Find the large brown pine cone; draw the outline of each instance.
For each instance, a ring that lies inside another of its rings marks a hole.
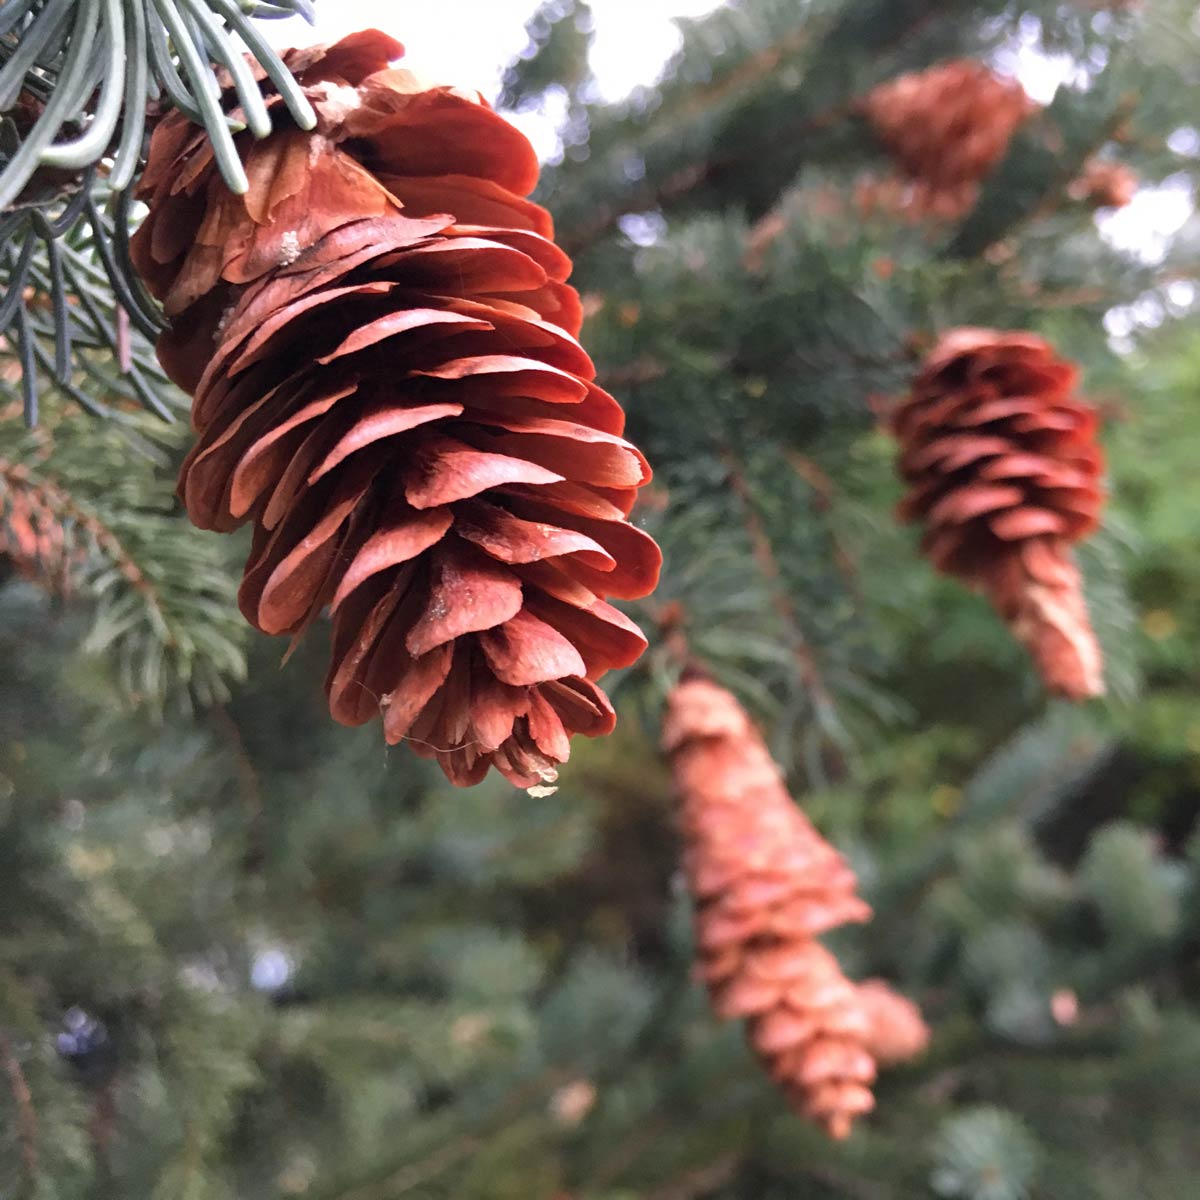
[[[923,547],[936,568],[986,593],[1032,656],[1050,690],[1074,700],[1104,692],[1102,654],[1092,631],[1070,545],[1098,527],[1102,502],[1103,455],[1096,441],[1098,419],[1094,409],[1075,396],[1078,369],[1058,357],[1046,341],[1031,333],[962,328],[943,334],[914,380],[910,396],[892,415],[892,427],[900,443],[899,471],[910,488],[899,509],[901,517],[924,523]]]
[[[862,111],[900,169],[920,186],[917,200],[922,211],[944,216],[960,216],[975,204],[980,183],[1005,154],[1014,131],[1037,107],[1017,81],[1002,79],[980,61],[956,60],[919,72],[906,74],[874,88],[862,102]]]
[[[286,55],[319,117],[312,133],[293,127],[272,94],[277,130],[261,142],[239,138],[251,189],[241,197],[224,188],[204,134],[175,113],[156,128],[141,189],[151,211],[134,240],[134,261],[174,322],[158,348],[165,369],[194,396],[193,421],[199,437],[180,474],[180,492],[194,523],[223,531],[251,521],[255,537],[239,598],[244,615],[263,632],[301,634],[326,606],[333,614],[333,657],[326,685],[333,717],[351,725],[382,715],[385,736],[439,762],[455,784],[477,783],[493,764],[518,787],[553,778],[574,733],[607,734],[616,718],[596,678],[637,659],[645,645],[641,632],[605,599],[644,596],[656,582],[659,551],[626,517],[649,471],[640,453],[621,438],[623,412],[593,381],[594,367],[575,339],[583,314],[546,212],[525,198],[537,179],[537,161],[528,141],[475,95],[421,85],[389,64],[403,48],[375,30],[333,45]]]
[[[872,1027],[855,985],[844,976],[836,960],[815,937],[843,923],[867,920],[871,910],[856,894],[854,873],[795,805],[761,737],[733,695],[713,683],[698,679],[679,684],[670,697],[662,734],[680,796],[685,869],[694,901],[700,973],[709,987],[715,1011],[726,1019],[746,1018],[749,1041],[799,1113],[819,1123],[834,1137],[846,1137],[855,1118],[871,1109],[875,1062],[864,1047]]]

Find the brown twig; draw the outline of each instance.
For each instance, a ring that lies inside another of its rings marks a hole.
[[[8,1080],[10,1093],[16,1110],[16,1129],[22,1174],[25,1181],[25,1193],[32,1196],[37,1184],[39,1158],[38,1147],[38,1121],[32,1095],[25,1075],[8,1034],[0,1032],[0,1063]]]
[[[699,666],[693,656],[686,633],[688,616],[682,601],[674,600],[663,603],[652,602],[648,607],[658,632],[658,639],[669,661],[676,670],[683,672]]]
[[[811,459],[794,450],[787,450],[784,455],[785,459],[797,474],[814,491],[814,506],[823,514],[828,515],[833,507],[836,486],[830,476]],[[857,603],[861,606],[865,601],[862,589],[858,564],[831,527],[829,533],[835,561]]]
[[[742,507],[744,524],[750,541],[753,556],[770,589],[772,604],[792,642],[792,650],[801,680],[812,696],[822,705],[832,708],[832,701],[789,595],[769,536],[745,477],[743,465],[733,451],[726,449],[723,453],[730,484]]]
[[[994,238],[979,250],[979,256],[984,257],[996,247],[1007,241],[1017,231],[1056,212],[1068,197],[1068,185],[1085,162],[1112,138],[1113,134],[1129,117],[1137,106],[1137,96],[1130,95],[1122,98],[1096,137],[1085,149],[1070,162],[1054,173],[1039,201],[1024,215],[1019,217],[999,236]]]
[[[605,371],[602,376],[604,386],[613,387],[636,385],[653,381],[666,375],[668,370],[663,364],[651,358],[643,357],[632,361],[612,370]]]
[[[102,1084],[95,1095],[88,1125],[93,1157],[99,1177],[104,1184],[112,1183],[112,1171],[110,1152],[116,1129],[117,1110],[116,1105],[116,1089],[114,1080],[110,1079]]]
[[[599,1164],[588,1180],[589,1191],[601,1192],[617,1179],[669,1129],[670,1122],[667,1114],[660,1114],[642,1124],[627,1137],[620,1141]]]
[[[90,534],[97,545],[154,612],[165,631],[169,626],[158,592],[118,537],[96,514],[81,504],[65,489],[53,481],[36,475],[25,464],[0,458],[0,478],[7,486],[29,490],[41,495],[52,510],[71,518]],[[171,645],[174,640],[168,632],[167,641]]]
[[[330,1200],[395,1200],[450,1170],[483,1146],[487,1130],[476,1133],[467,1133],[447,1144],[439,1147],[418,1161],[407,1163],[382,1179],[351,1186],[332,1195]],[[487,1129],[495,1130],[506,1126],[515,1115],[523,1111],[534,1097],[542,1096],[547,1089],[562,1084],[561,1071],[547,1069],[514,1090],[493,1112],[486,1122]]]
[[[463,1160],[480,1147],[482,1140],[472,1135],[467,1135],[440,1147],[416,1163],[407,1164],[376,1185],[365,1185],[341,1194],[340,1200],[381,1200],[385,1197],[389,1200],[411,1192],[418,1187],[436,1178]]]
[[[233,762],[239,793],[246,815],[248,844],[244,859],[245,868],[253,874],[260,870],[266,858],[265,813],[259,776],[237,723],[224,705],[218,704],[210,709],[213,721],[233,751]]]
[[[742,1162],[741,1154],[730,1154],[714,1162],[691,1172],[682,1178],[651,1194],[647,1200],[698,1200],[727,1185],[735,1178]]]
[[[664,207],[682,198],[705,183],[742,165],[752,150],[744,147],[737,152],[703,162],[689,164],[671,174],[659,185],[636,189],[618,203],[601,209],[591,220],[561,236],[560,243],[570,255],[576,256],[599,240],[624,213]],[[781,130],[778,136],[789,144],[802,137],[831,127],[856,111],[859,99],[824,111]]]
[[[759,152],[757,147],[745,145],[737,151],[707,162],[690,164],[671,175],[659,186],[636,190],[623,201],[603,209],[589,222],[560,236],[560,243],[569,254],[576,255],[598,241],[624,213],[668,205],[716,176],[745,165],[746,160]],[[775,53],[779,48],[769,48],[750,57],[746,64],[715,84],[701,100],[721,99],[743,83],[756,81],[778,67],[786,55],[802,48],[810,39],[807,27],[783,39],[781,53]],[[832,127],[860,111],[863,95],[855,95],[843,103],[774,131],[776,142],[793,145],[800,138]],[[901,43],[941,16],[946,0],[931,0],[908,26],[899,31],[878,48],[881,54],[891,47]]]

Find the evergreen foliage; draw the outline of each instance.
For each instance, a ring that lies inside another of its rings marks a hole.
[[[1195,191],[1198,36],[1183,0],[1105,6],[1086,0],[742,0],[691,23],[662,81],[613,106],[597,102],[586,66],[587,5],[544,4],[505,83],[506,103],[528,105],[558,88],[569,98],[564,151],[542,186],[591,314],[583,335],[658,474],[655,494],[635,513],[668,555],[662,588],[634,614],[657,634],[649,654],[611,689],[622,719],[613,738],[577,744],[552,796],[518,793],[498,779],[456,792],[429,763],[381,747],[373,730],[331,726],[320,690],[321,647],[303,645],[281,671],[278,645],[243,637],[227,543],[182,521],[169,482],[186,434],[138,407],[179,410],[87,229],[37,242],[21,332],[0,362],[0,547],[18,544],[12,496],[25,492],[61,527],[66,567],[0,556],[0,1196],[44,1200],[110,1195],[167,1200],[796,1200],[952,1197],[968,1200],[1184,1200],[1195,1191],[1193,1116],[1200,1097],[1200,840],[1198,810],[1200,555],[1194,534],[1200,430],[1191,418],[1200,358],[1194,323],[1197,218],[1150,254],[1119,249],[1065,186],[1096,152],[1130,164],[1147,187]],[[678,633],[758,717],[805,810],[854,865],[876,919],[830,939],[851,976],[883,975],[920,1002],[935,1034],[927,1056],[882,1078],[876,1115],[838,1146],[788,1114],[734,1029],[715,1022],[695,981],[668,779],[655,742]],[[1085,390],[1106,412],[1111,516],[1084,556],[1089,601],[1108,660],[1109,699],[1079,709],[1045,701],[1030,666],[983,600],[934,575],[891,512],[900,490],[879,414],[901,393],[933,332],[961,323],[1036,330],[1085,368]],[[854,106],[871,85],[957,55],[1009,62],[1017,43],[1070,57],[1078,81],[1027,124],[964,221],[930,226],[855,207],[855,184],[890,168]],[[7,295],[18,295],[12,242],[4,249]],[[6,61],[15,49],[9,10],[0,10]]]

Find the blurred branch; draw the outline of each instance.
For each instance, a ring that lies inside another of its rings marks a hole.
[[[67,581],[88,601],[94,616],[83,647],[86,653],[111,652],[121,690],[129,700],[161,712],[164,702],[208,705],[226,696],[228,679],[243,677],[245,625],[232,602],[236,587],[219,542],[181,520],[169,470],[187,432],[122,407],[102,426],[73,419],[70,411],[56,403],[36,430],[14,428],[15,420],[0,427],[4,443],[0,466],[0,526],[20,548],[32,540],[22,516],[33,511],[48,534],[32,545],[63,546],[57,556],[71,569]],[[56,580],[35,557],[35,578],[52,587]],[[16,415],[20,407],[0,404],[0,417]],[[7,382],[0,374],[0,399]]]
[[[657,186],[650,184],[634,190],[622,201],[603,208],[584,224],[560,234],[560,242],[570,255],[577,255],[603,237],[625,213],[663,207],[677,201],[704,184],[735,170],[746,169],[762,148],[755,144],[741,144],[737,150],[677,170]],[[813,43],[808,25],[793,30],[777,44],[750,56],[743,65],[733,69],[728,76],[704,89],[680,110],[686,116],[702,111],[740,89],[758,83],[780,67],[789,54],[793,54]],[[771,131],[773,143],[792,146],[801,138],[831,128],[857,112],[863,96],[855,94],[844,102]],[[882,55],[888,48],[904,42],[942,14],[948,0],[931,0],[921,6],[910,22],[879,43],[876,51]]]
[[[377,1183],[354,1188],[340,1194],[340,1200],[390,1200],[410,1193],[417,1188],[440,1176],[461,1162],[482,1145],[482,1139],[475,1135],[466,1135],[442,1146],[418,1162],[409,1164]]]
[[[325,1200],[394,1200],[443,1175],[483,1146],[487,1134],[506,1127],[514,1117],[524,1110],[533,1098],[540,1097],[561,1082],[561,1072],[548,1068],[518,1087],[480,1123],[477,1129],[439,1147],[415,1162],[407,1161],[379,1178],[333,1190],[325,1194]]]
[[[117,1114],[115,1081],[109,1078],[100,1087],[95,1096],[88,1127],[92,1145],[93,1156],[102,1186],[110,1186],[112,1181],[111,1147],[116,1131]]]
[[[670,1127],[670,1116],[661,1110],[652,1120],[644,1120],[624,1139],[619,1142],[600,1162],[588,1181],[588,1190],[597,1193],[603,1192],[631,1166],[643,1154],[658,1141]]]
[[[603,381],[605,385],[618,387],[647,383],[663,377],[668,374],[668,368],[660,362],[650,357],[641,357],[616,368],[603,372]]]
[[[247,871],[254,874],[261,870],[266,857],[266,835],[262,794],[258,772],[248,751],[239,726],[224,704],[215,704],[211,710],[212,719],[231,750],[239,794],[245,811],[247,830],[247,847],[244,860]]]
[[[26,1078],[9,1036],[0,1031],[0,1063],[8,1080],[10,1092],[16,1111],[16,1133],[19,1146],[21,1167],[25,1183],[22,1190],[24,1195],[32,1197],[37,1187],[39,1155],[38,1150],[38,1122],[31,1092]]]
[[[36,475],[25,465],[0,458],[0,481],[10,488],[35,492],[58,514],[72,519],[91,536],[99,550],[108,558],[143,599],[158,621],[166,626],[161,597],[117,536],[93,511],[73,497],[71,493],[51,480]],[[168,634],[167,645],[173,644],[173,638]]]
[[[832,478],[816,464],[813,459],[789,448],[783,455],[795,472],[814,491],[814,508],[828,516],[833,506],[836,486]],[[858,564],[831,528],[830,537],[835,563],[841,572],[852,595],[861,607],[865,602]]]
[[[1015,200],[1004,190],[1012,183],[1004,171],[1005,163],[990,178],[988,187],[947,248],[946,253],[949,257],[965,258],[986,257],[992,250],[1035,222],[1052,214],[1069,199],[1069,185],[1086,162],[1110,140],[1136,109],[1138,97],[1127,93],[1115,102],[1112,109],[1085,140],[1068,148],[1061,145],[1052,149],[1048,144],[1040,147],[1040,153],[1046,158],[1049,168],[1044,174],[1044,185],[1039,192]]]
[[[681,199],[704,184],[745,164],[747,159],[759,151],[754,147],[703,162],[690,164],[670,175],[660,184],[635,190],[620,202],[601,209],[591,220],[561,235],[560,243],[570,255],[576,256],[599,240],[627,213],[663,207]],[[857,102],[857,97],[850,102],[822,112],[779,131],[778,137],[788,141],[829,128],[854,112]]]
[[[727,466],[729,482],[741,505],[744,525],[750,540],[752,553],[760,571],[769,584],[773,607],[791,638],[793,655],[802,681],[815,701],[825,708],[833,709],[832,699],[822,677],[789,595],[769,536],[745,477],[744,466],[732,450],[725,449],[722,456]]]
[[[689,1173],[686,1177],[650,1194],[647,1200],[700,1200],[731,1183],[736,1176],[742,1162],[741,1154],[730,1154],[713,1163]]]

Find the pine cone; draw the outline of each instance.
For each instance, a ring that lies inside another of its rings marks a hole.
[[[1103,159],[1094,158],[1085,163],[1082,173],[1068,186],[1068,195],[1074,200],[1099,208],[1105,207],[1120,208],[1130,204],[1137,192],[1140,183],[1135,172],[1125,164]]]
[[[917,1007],[912,1001],[896,992],[883,980],[871,979],[857,985],[857,1000],[866,1017],[869,1030],[864,1046],[876,1063],[882,1066],[903,1062],[917,1057],[925,1051],[930,1038],[930,1032]]]
[[[536,156],[525,138],[473,94],[418,84],[408,72],[388,68],[403,48],[376,30],[285,56],[319,115],[312,133],[290,126],[277,96],[268,95],[278,129],[262,142],[239,138],[251,189],[241,197],[224,188],[204,134],[175,113],[156,127],[141,190],[151,212],[133,241],[135,263],[174,321],[158,348],[171,378],[192,392],[197,441],[182,469],[179,491],[195,524],[222,531],[251,521],[255,536],[240,595],[241,611],[261,631],[300,635],[327,605],[333,614],[333,657],[326,685],[332,715],[350,725],[382,715],[386,739],[437,759],[454,784],[477,783],[493,764],[518,787],[553,778],[574,733],[607,734],[616,717],[596,678],[637,659],[646,644],[639,630],[604,598],[643,596],[654,586],[660,559],[655,543],[626,521],[638,489],[650,476],[644,458],[620,436],[625,418],[616,401],[593,383],[594,366],[576,341],[582,311],[545,211],[525,198],[538,177]]]
[[[923,549],[937,568],[984,592],[1031,654],[1049,690],[1075,700],[1103,693],[1101,653],[1088,620],[1079,571],[1068,547],[1098,527],[1103,496],[1100,481],[1104,458],[1096,442],[1097,414],[1074,395],[1078,369],[1058,358],[1049,344],[1035,334],[964,328],[945,333],[926,359],[907,399],[892,416],[892,427],[902,446],[898,469],[910,488],[899,509],[901,518],[924,522]]]
[[[979,184],[1006,153],[1014,131],[1037,107],[1017,81],[999,78],[985,64],[971,60],[957,60],[917,73],[906,74],[874,88],[862,102],[862,111],[900,169],[920,185],[916,199],[923,213],[948,217],[964,215],[977,201]]]
[[[816,1121],[835,1137],[846,1137],[855,1118],[873,1108],[874,1062],[863,1046],[871,1030],[854,985],[844,977],[835,958],[814,937],[846,922],[867,920],[871,910],[855,893],[854,873],[794,804],[760,736],[732,694],[708,681],[694,680],[679,685],[670,696],[663,734],[680,797],[685,869],[694,900],[699,969],[709,988],[716,1013],[725,1019],[746,1018],[748,1039],[798,1112]]]

